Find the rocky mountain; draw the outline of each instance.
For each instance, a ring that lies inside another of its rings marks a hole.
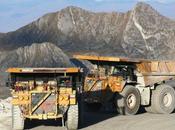
[[[0,66],[4,66],[4,65],[9,67],[13,64],[14,67],[65,67],[63,66],[68,67],[72,66],[68,56],[59,48],[53,44],[51,43],[44,43],[40,44],[34,43],[30,46],[21,47],[12,51],[2,52],[0,56]]]
[[[175,54],[175,46],[174,48],[175,42],[175,21],[172,20],[165,17],[161,15],[151,7],[142,3],[139,3],[132,11],[130,18],[124,31],[122,46],[126,53],[131,55],[135,57],[140,56],[144,58],[155,59],[175,59],[173,55]]]
[[[115,12],[107,13],[96,13],[92,12],[76,7],[68,7],[57,12],[48,14],[29,24],[15,31],[4,34],[0,34],[0,41],[1,51],[6,50],[11,50],[28,45],[30,45],[34,43],[51,42],[65,51],[69,55],[77,53],[95,53],[103,55],[111,55],[122,56],[160,59],[174,58],[175,49],[174,45],[175,37],[175,21],[167,18],[161,15],[149,5],[141,2],[134,7],[134,9],[125,13],[119,13]]]
[[[90,54],[114,56],[119,56],[143,58],[154,59],[174,59],[175,51],[175,21],[161,15],[154,9],[150,5],[140,2],[131,10],[125,13],[112,12],[110,13],[100,12],[100,13],[88,11],[80,8],[71,6],[54,13],[47,14],[35,21],[15,31],[7,33],[0,33],[0,73],[0,77],[4,78],[4,70],[9,67],[62,67],[73,66],[69,59],[72,54]]]
[[[34,43],[30,46],[20,47],[20,48],[10,51],[5,51],[1,52],[0,57],[0,67],[1,65],[0,72],[1,72],[0,75],[1,79],[0,80],[1,81],[0,84],[3,84],[5,80],[7,79],[7,75],[5,72],[6,69],[10,67],[73,67],[73,65],[70,60],[68,56],[59,48],[53,44],[51,43],[44,43],[40,44]]]

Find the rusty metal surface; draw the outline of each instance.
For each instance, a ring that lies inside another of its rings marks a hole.
[[[100,56],[94,56],[80,55],[75,55],[72,57],[78,59],[82,60],[97,61],[102,61],[117,62],[136,62],[134,63],[140,62],[140,61],[136,59],[132,59],[123,57],[114,57]]]
[[[168,74],[172,75],[170,74],[175,74],[175,69],[174,65],[175,67],[175,62],[173,61],[153,61],[145,62],[143,61],[141,62],[137,64],[136,63],[137,69],[138,71],[142,73],[157,73],[162,74],[160,73],[164,74]]]
[[[156,83],[157,83],[167,80],[174,79],[175,77],[175,62],[173,61],[152,61],[146,62],[142,61],[141,63],[137,64],[136,63],[137,69],[142,75],[143,73],[144,78],[145,86],[152,85]]]
[[[125,63],[130,63],[136,66],[136,68],[137,72],[141,73],[144,78],[145,86],[151,85],[155,83],[161,82],[166,80],[171,79],[175,77],[175,61],[163,61],[143,59],[135,59],[127,58],[117,57],[113,57],[95,56],[91,56],[79,55],[75,55],[74,58],[81,59],[81,60],[85,60],[101,62],[105,61],[108,62]]]
[[[138,59],[132,58],[134,59],[129,58],[119,57],[112,57],[98,56],[94,56],[78,55],[74,55],[74,58],[84,60],[94,61],[98,61],[103,62],[103,61],[112,62],[127,62],[132,63],[136,65],[138,71],[141,72],[141,73],[147,75],[145,74],[151,73],[156,75],[156,73],[159,74],[166,75],[170,74],[168,75],[175,75],[175,61],[162,61],[154,60],[142,59]]]

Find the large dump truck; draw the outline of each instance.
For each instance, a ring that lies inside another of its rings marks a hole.
[[[91,62],[94,67],[86,74],[84,82],[83,93],[84,97],[83,101],[89,104],[96,103],[105,104],[110,101],[114,102],[117,111],[121,114],[129,115],[133,115],[137,113],[141,105],[145,107],[146,111],[154,113],[160,113],[164,114],[168,113],[172,113],[175,108],[175,91],[173,87],[173,81],[175,78],[175,62],[171,61],[143,60],[145,59],[134,59],[114,57],[92,56],[79,55],[75,55],[74,58],[81,60],[87,60]]]
[[[81,84],[80,69],[78,68],[10,68],[6,71],[9,72],[9,77],[10,83],[12,90],[12,129],[24,129],[24,122],[26,118],[31,120],[33,119],[44,120],[62,118],[62,123],[66,122],[67,129],[72,129],[74,130],[78,128],[79,113],[78,111],[77,90]]]

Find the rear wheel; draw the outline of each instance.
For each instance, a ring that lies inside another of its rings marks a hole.
[[[152,105],[151,106],[145,107],[145,110],[150,113],[156,113],[156,112]]]
[[[78,104],[76,105],[70,105],[70,106],[67,112],[67,119],[66,126],[68,130],[77,130],[78,128],[79,113],[78,110]]]
[[[138,112],[140,105],[140,91],[139,93],[138,89],[131,85],[126,85],[122,92],[120,94],[119,92],[119,96],[117,93],[116,100],[116,104],[117,110],[120,114],[127,115],[134,115]]]
[[[154,90],[152,97],[151,107],[155,110],[154,113],[167,114],[169,114],[173,112],[175,108],[175,92],[174,88],[171,87],[171,86],[164,84],[160,85],[159,84],[156,88],[156,90]]]
[[[24,128],[24,118],[23,117],[20,109],[19,106],[12,106],[12,129],[15,130],[23,130]]]
[[[153,89],[152,91],[150,100],[151,104],[150,106],[145,107],[145,110],[150,113],[157,113],[155,109],[155,106],[153,104],[153,96],[155,92],[154,91]]]

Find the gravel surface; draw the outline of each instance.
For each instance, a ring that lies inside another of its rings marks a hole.
[[[112,112],[103,111],[97,112],[86,112],[84,116],[84,123],[81,127],[80,129],[83,130],[134,130],[175,130],[175,113],[171,114],[167,114],[163,115],[159,114],[149,114],[151,113],[141,112],[144,110],[140,111],[140,114],[132,116],[125,116],[117,115],[116,113]],[[41,121],[35,120],[29,121],[27,120],[25,125],[25,129],[36,130],[66,130],[65,128],[61,126],[61,120],[57,120]],[[10,102],[11,98],[6,98],[8,99],[2,100],[0,98],[0,130],[11,130],[11,112],[10,108],[11,108]]]
[[[110,113],[95,113],[91,112],[93,113],[86,113],[85,119],[85,123],[81,128],[81,130],[128,130],[175,130],[175,113],[174,113],[170,115],[165,115],[155,114],[143,113],[133,116],[122,116]],[[26,125],[25,129],[38,130],[64,130],[66,129],[61,126],[61,120],[55,121],[42,121],[35,120],[31,121],[27,121],[25,127]],[[12,117],[0,117],[0,129],[6,130],[10,130],[11,126],[10,124],[11,118]]]
[[[82,126],[81,130],[121,130],[175,130],[175,113],[170,115],[166,115],[154,114],[144,113],[133,116],[121,116],[113,114],[105,113],[87,113],[86,115],[85,122],[84,126]],[[41,124],[30,126],[32,130],[55,130],[65,130],[65,128],[62,128],[60,125],[56,126],[48,126],[46,122],[43,125],[40,121]]]

